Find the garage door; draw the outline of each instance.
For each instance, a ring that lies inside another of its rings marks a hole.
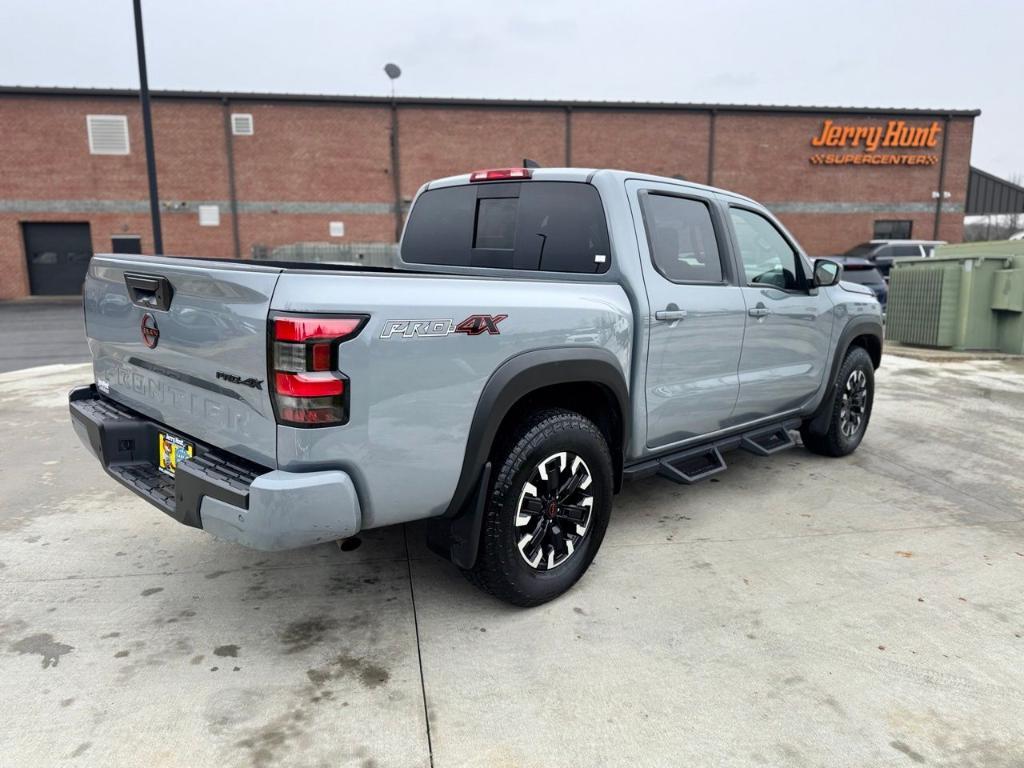
[[[23,230],[31,294],[36,295],[80,295],[92,253],[90,229],[88,223],[23,223]]]

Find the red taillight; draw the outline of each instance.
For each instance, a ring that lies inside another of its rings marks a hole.
[[[283,315],[272,318],[271,377],[274,406],[280,423],[308,426],[338,425],[348,421],[349,380],[340,370],[340,343],[356,336],[367,318],[363,316],[340,317],[294,316]]]
[[[505,168],[503,169],[493,169],[476,171],[470,174],[470,182],[488,181],[514,179],[529,179],[532,175],[531,169],[527,168]]]
[[[310,375],[279,372],[275,372],[275,390],[278,394],[299,397],[321,397],[343,395],[345,388],[343,379],[337,378],[330,373]]]
[[[278,317],[274,319],[275,339],[281,341],[304,341],[314,339],[323,339],[338,340],[349,336],[358,329],[364,318],[316,318]]]

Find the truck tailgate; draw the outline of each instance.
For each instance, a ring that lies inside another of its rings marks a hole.
[[[164,258],[102,255],[93,258],[84,289],[86,330],[93,359],[97,387],[101,393],[167,426],[171,432],[220,448],[265,466],[276,467],[276,428],[267,379],[267,344],[268,312],[280,269],[246,264]]]

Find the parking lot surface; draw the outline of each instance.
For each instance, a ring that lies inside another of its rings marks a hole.
[[[604,546],[590,571],[571,593],[537,610],[512,609],[474,590],[453,568],[425,550],[421,525],[365,532],[348,552],[333,545],[277,554],[247,551],[177,524],[108,479],[70,430],[65,401],[67,387],[90,379],[87,366],[60,366],[0,375],[0,743],[0,766],[110,765],[211,766],[821,766],[1021,766],[1024,760],[1024,365],[1007,361],[936,363],[887,357],[879,372],[874,415],[865,442],[853,457],[834,461],[797,449],[766,458],[729,453],[730,470],[709,482],[686,488],[655,477],[628,485],[618,499]]]
[[[34,299],[28,301],[0,302],[0,327],[3,331],[3,339],[0,343],[0,373],[49,364],[85,362],[89,361],[89,351],[85,340],[83,311],[81,299]]]

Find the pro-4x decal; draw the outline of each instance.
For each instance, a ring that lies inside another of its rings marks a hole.
[[[455,327],[455,333],[464,333],[471,336],[479,335],[485,332],[491,335],[499,335],[500,331],[497,327],[498,323],[507,318],[507,314],[490,315],[476,314],[468,317]]]
[[[457,323],[452,319],[414,320],[386,320],[381,331],[380,338],[385,339],[396,337],[404,338],[423,337],[441,337],[456,333],[476,336],[485,333],[492,335],[500,335],[498,324],[507,318],[508,314],[474,314]]]

